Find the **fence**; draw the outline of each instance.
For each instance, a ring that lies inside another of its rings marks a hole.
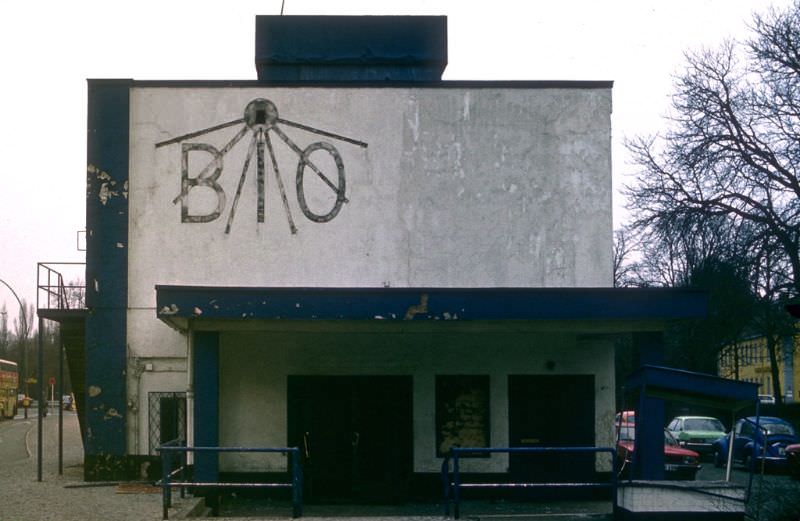
[[[616,453],[615,448],[593,447],[529,447],[497,448],[469,448],[453,447],[445,458],[442,464],[443,502],[445,518],[450,516],[450,504],[453,503],[453,517],[459,520],[460,514],[461,488],[467,488],[611,488],[612,508],[616,512],[617,502]],[[524,453],[588,453],[609,453],[611,457],[611,474],[609,482],[552,483],[529,483],[525,482],[501,483],[461,483],[459,464],[459,456],[463,454]],[[452,459],[452,474],[449,466]]]
[[[303,485],[302,467],[300,463],[300,453],[298,447],[274,448],[223,447],[188,447],[179,445],[180,440],[175,440],[157,448],[162,457],[162,478],[157,484],[162,488],[162,516],[164,520],[168,520],[168,511],[171,506],[172,498],[172,488],[180,488],[181,498],[186,488],[195,488],[200,487],[213,489],[234,488],[292,488],[292,518],[302,517],[303,505],[302,491]],[[245,483],[207,482],[185,481],[188,471],[186,456],[189,452],[198,453],[291,453],[291,482],[255,482]],[[181,456],[179,466],[174,466],[174,460],[177,454]],[[180,476],[180,481],[172,481],[175,476]]]

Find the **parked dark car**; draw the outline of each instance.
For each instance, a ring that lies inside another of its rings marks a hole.
[[[787,446],[800,442],[796,430],[789,422],[779,418],[766,416],[758,418],[758,428],[756,424],[756,417],[749,417],[738,420],[734,427],[733,461],[742,463],[750,470],[760,470],[763,464],[765,469],[776,469],[786,468],[788,464],[786,453]],[[726,464],[730,439],[729,435],[714,442],[714,458],[715,466],[721,467]]]
[[[694,451],[680,447],[677,441],[665,428],[664,433],[664,446],[665,478],[675,480],[694,480],[700,468],[699,461],[699,454]],[[627,476],[629,471],[634,451],[635,426],[631,424],[623,424],[618,427],[619,433],[617,444],[617,467],[621,477]]]
[[[788,465],[791,476],[795,479],[800,480],[800,443],[796,444],[788,445],[785,450]]]

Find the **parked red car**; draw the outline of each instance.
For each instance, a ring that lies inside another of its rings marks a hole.
[[[635,411],[631,410],[622,411],[617,413],[615,417],[615,422],[618,426],[620,424],[624,425],[627,424],[631,424],[631,425],[635,424]]]
[[[694,480],[700,468],[698,452],[683,448],[665,428],[664,433],[665,473],[665,478],[675,480]],[[630,469],[634,449],[635,429],[634,424],[622,424],[619,428],[619,434],[617,444],[617,466],[620,476],[626,476]]]
[[[798,444],[793,444],[789,445],[785,448],[785,452],[788,464],[789,469],[791,476],[795,479],[800,480],[800,443]]]

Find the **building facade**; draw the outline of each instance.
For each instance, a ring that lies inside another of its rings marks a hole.
[[[146,470],[158,445],[177,436],[191,446],[301,447],[316,497],[378,497],[388,491],[439,490],[436,475],[450,446],[613,446],[615,335],[634,335],[642,353],[657,352],[666,321],[701,314],[703,300],[690,291],[612,289],[611,82],[447,82],[439,80],[446,61],[446,23],[443,17],[257,17],[258,81],[194,82],[98,80],[89,81],[87,229],[87,316],[85,324],[85,394],[82,405],[87,477],[93,479]],[[287,472],[287,457],[277,454],[266,459],[242,456],[197,459],[196,474],[214,479],[223,474]],[[464,462],[463,471],[539,480],[543,471],[516,456],[497,454]],[[609,472],[609,462],[596,458],[574,466],[584,473]],[[315,37],[299,42],[286,35],[311,25]]]
[[[728,378],[759,384],[759,393],[765,401],[774,401],[774,390],[772,370],[765,336],[752,336],[722,350],[719,362],[719,375]],[[780,388],[785,403],[793,403],[800,400],[800,336],[782,338],[778,343],[776,352]]]

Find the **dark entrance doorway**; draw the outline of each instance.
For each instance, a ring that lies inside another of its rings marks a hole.
[[[510,375],[508,379],[509,389],[509,434],[512,447],[542,447],[595,446],[595,396],[593,375]],[[510,472],[512,479],[518,482],[574,482],[591,480],[594,476],[595,455],[591,454],[571,454],[557,453],[545,455],[510,454]]]
[[[304,454],[306,496],[309,501],[365,501],[386,502],[400,499],[407,494],[412,468],[412,380],[410,376],[288,376],[288,438],[290,445],[301,447]]]

